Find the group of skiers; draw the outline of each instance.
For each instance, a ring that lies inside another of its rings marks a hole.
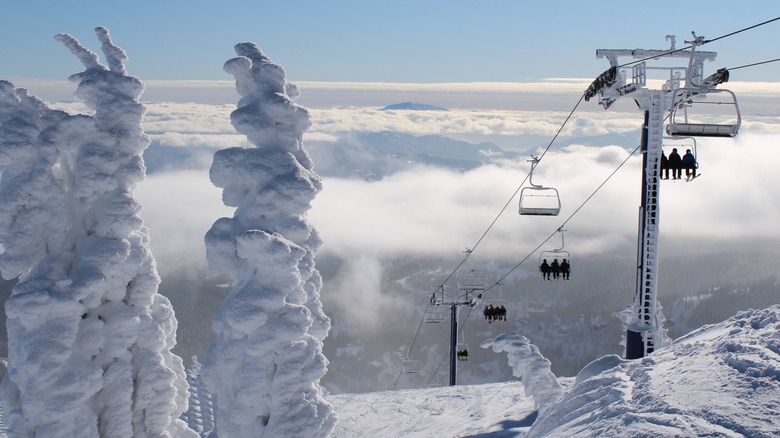
[[[464,350],[458,350],[456,353],[456,357],[458,361],[468,361],[468,352],[467,348],[462,349]]]
[[[565,280],[570,280],[570,264],[565,258],[559,263],[557,258],[550,264],[548,264],[547,259],[544,259],[540,266],[540,271],[544,280],[558,279],[560,276]]]
[[[506,309],[504,305],[502,305],[495,307],[492,304],[485,307],[483,314],[485,318],[489,323],[495,321],[506,321]]]
[[[668,158],[662,150],[660,166],[661,168],[661,179],[669,179],[669,170],[672,170],[672,178],[676,180],[681,178],[681,172],[684,167],[686,174],[686,179],[689,180],[696,178],[696,160],[690,149],[687,149],[685,154],[682,158],[677,151],[677,148],[673,148]]]

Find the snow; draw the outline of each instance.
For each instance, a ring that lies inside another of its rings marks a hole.
[[[339,421],[333,433],[334,438],[380,437],[406,437],[507,436],[521,436],[535,420],[536,416],[533,399],[522,395],[523,389],[522,383],[517,381],[503,383],[367,393],[335,395],[330,397],[339,416]]]
[[[513,370],[513,376],[523,379],[525,395],[533,397],[535,405],[539,412],[543,412],[555,401],[560,397],[563,391],[555,376],[550,369],[551,362],[541,354],[537,346],[531,344],[527,338],[514,332],[501,335],[495,338],[482,342],[481,347],[486,348],[492,348],[495,353],[507,352],[509,363]]]
[[[140,124],[145,109],[138,100],[144,88],[141,81],[126,74],[124,50],[114,45],[106,28],[95,29],[108,65],[68,34],[56,36],[86,68],[70,78],[79,85],[75,93],[93,113],[68,116],[6,81],[0,81],[0,212],[0,274],[19,280],[6,304],[10,357],[3,385],[0,435],[24,436],[191,437],[196,434],[227,437],[282,436],[387,437],[460,436],[594,437],[629,436],[780,436],[780,306],[743,312],[723,322],[703,327],[644,358],[631,361],[609,354],[590,363],[574,378],[554,378],[549,363],[522,333],[505,333],[481,344],[506,355],[517,381],[492,384],[327,396],[319,385],[328,365],[321,348],[331,326],[319,298],[322,282],[314,260],[322,241],[305,216],[322,184],[301,141],[310,124],[308,111],[294,102],[300,92],[254,43],[236,45],[237,56],[224,64],[242,98],[230,120],[254,147],[225,149],[216,153],[209,177],[222,190],[225,205],[236,208],[233,218],[218,218],[205,237],[211,270],[232,277],[232,290],[212,323],[217,336],[201,369],[195,359],[193,371],[186,377],[181,359],[171,353],[178,325],[169,301],[156,292],[160,280],[133,189],[146,173],[141,154],[150,143]]]
[[[224,70],[236,77],[236,87],[241,98],[230,118],[236,130],[246,135],[253,148],[233,147],[216,152],[210,172],[211,181],[223,190],[224,205],[235,207],[234,217],[217,219],[205,237],[209,267],[216,274],[229,274],[234,285],[212,321],[216,339],[209,349],[202,368],[202,379],[215,401],[216,434],[225,437],[292,436],[328,436],[336,421],[332,407],[325,399],[319,383],[326,371],[327,361],[322,352],[322,342],[330,328],[330,319],[323,313],[319,295],[323,280],[314,265],[314,256],[321,244],[319,236],[305,218],[310,204],[321,188],[321,179],[312,169],[312,163],[302,144],[302,136],[310,124],[309,112],[292,101],[299,95],[297,87],[287,81],[284,69],[269,60],[254,43],[242,43],[235,46],[237,57],[225,62]]]
[[[369,436],[396,437],[472,436],[520,437],[647,437],[676,436],[771,437],[780,435],[780,424],[776,420],[780,414],[780,304],[767,309],[745,311],[723,322],[703,327],[640,360],[628,361],[613,355],[604,356],[585,367],[576,379],[559,379],[564,395],[539,415],[532,397],[523,395],[524,383],[518,381],[493,384],[422,389],[362,394],[343,394],[330,397],[339,415],[339,422],[332,436],[341,438]]]
[[[148,231],[139,216],[140,206],[132,192],[144,176],[145,170],[141,153],[150,144],[140,125],[145,107],[138,102],[144,86],[138,79],[125,75],[125,53],[113,43],[106,28],[95,29],[110,67],[100,64],[98,55],[81,45],[73,36],[62,34],[56,36],[87,69],[70,77],[77,85],[76,95],[94,114],[72,116],[50,109],[47,104],[6,82],[0,82],[0,156],[5,167],[0,180],[0,236],[4,251],[0,258],[0,271],[5,279],[20,279],[6,303],[10,360],[2,391],[8,429],[12,436],[136,436],[195,436],[179,418],[187,406],[187,387],[182,360],[170,352],[174,346],[177,323],[168,299],[156,293],[160,281],[149,245]]]

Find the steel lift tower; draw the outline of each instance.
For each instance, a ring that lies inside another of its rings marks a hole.
[[[486,289],[486,277],[484,271],[480,269],[470,269],[460,271],[458,277],[458,296],[453,298],[447,298],[444,292],[444,286],[439,287],[433,294],[428,308],[439,308],[439,306],[450,306],[450,346],[449,350],[450,356],[449,386],[453,386],[457,385],[457,357],[458,335],[458,315],[460,306],[474,307],[478,304],[482,296],[482,292]],[[444,318],[429,321],[427,322],[439,322],[444,320]],[[441,291],[441,296],[437,295]]]
[[[609,59],[610,68],[593,81],[585,94],[586,101],[598,94],[599,102],[606,110],[620,97],[632,97],[644,115],[641,148],[643,160],[641,203],[639,211],[636,290],[634,295],[632,320],[627,328],[626,359],[642,358],[661,346],[662,336],[661,317],[657,304],[658,250],[660,230],[660,217],[659,202],[661,173],[660,164],[664,136],[665,119],[669,117],[666,133],[671,136],[735,137],[741,121],[735,95],[727,90],[717,90],[716,86],[728,80],[728,71],[723,68],[707,78],[703,76],[703,61],[713,61],[717,54],[713,52],[697,51],[697,47],[705,43],[704,37],[697,37],[693,32],[693,40],[684,42],[691,45],[683,49],[675,49],[675,36],[666,35],[672,46],[666,50],[625,49],[613,50],[597,50],[596,57]],[[727,98],[717,103],[732,105],[736,116],[723,123],[713,123],[709,114],[703,119],[696,119],[690,114],[709,96],[713,97],[718,94]],[[661,73],[661,89],[648,89],[648,71]],[[621,65],[618,59],[627,57],[633,59]],[[675,66],[680,60],[688,60],[687,65]]]

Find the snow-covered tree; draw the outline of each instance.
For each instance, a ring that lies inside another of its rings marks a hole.
[[[76,94],[95,114],[71,116],[48,108],[45,103],[6,83],[0,84],[0,158],[5,166],[0,184],[0,238],[5,252],[0,257],[0,270],[4,278],[19,278],[6,305],[9,345],[9,365],[2,391],[11,436],[62,437],[196,437],[179,418],[187,405],[187,385],[182,360],[172,354],[177,324],[169,300],[156,292],[160,281],[150,249],[148,232],[139,215],[140,206],[132,192],[145,173],[141,152],[150,144],[140,125],[145,108],[138,102],[144,84],[124,71],[125,52],[113,44],[106,28],[95,29],[109,67],[100,64],[98,56],[66,33],[55,36],[85,65],[86,70],[70,78],[78,84]]]
[[[303,133],[311,124],[308,111],[292,101],[299,96],[297,87],[287,81],[284,69],[269,60],[254,43],[242,43],[234,47],[238,56],[226,62],[224,70],[235,77],[237,90],[241,98],[231,117],[232,124],[255,147],[223,149],[216,153],[210,172],[211,181],[223,190],[223,203],[236,208],[233,218],[219,218],[205,236],[209,266],[215,274],[230,274],[234,285],[213,321],[216,338],[203,363],[203,379],[216,401],[216,432],[220,437],[299,436],[313,437],[328,436],[337,420],[330,404],[324,399],[320,382],[328,363],[322,352],[322,343],[331,325],[323,311],[319,297],[321,278],[314,265],[314,256],[322,242],[306,218],[310,203],[321,189],[321,180],[312,169],[312,163],[302,144]]]
[[[534,398],[536,407],[541,413],[563,394],[563,390],[550,368],[551,363],[541,353],[538,348],[525,337],[517,333],[509,332],[492,339],[481,342],[481,348],[492,348],[495,353],[506,352],[509,364],[515,377],[522,378],[525,394]]]
[[[201,365],[198,361],[196,356],[192,356],[192,366],[187,371],[187,379],[189,386],[190,393],[188,410],[182,416],[182,420],[186,422],[190,428],[196,432],[202,437],[207,437],[214,429],[214,416],[211,395],[203,385],[201,374]]]

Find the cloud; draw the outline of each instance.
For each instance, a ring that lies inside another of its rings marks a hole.
[[[541,245],[541,250],[557,246],[557,240],[542,244],[615,168],[640,140],[618,145],[601,147],[572,144],[547,153],[534,175],[534,182],[558,188],[564,209],[558,218],[536,218],[517,215],[518,196],[508,201],[530,170],[526,160],[482,167],[465,173],[422,167],[372,182],[326,178],[323,191],[314,201],[310,216],[325,240],[324,249],[342,254],[373,254],[377,256],[409,253],[451,256],[475,245],[505,204],[509,203],[474,255],[487,258],[507,257],[516,261]],[[780,117],[773,114],[744,114],[741,134],[734,140],[700,139],[698,148],[702,177],[691,183],[664,182],[662,186],[662,234],[666,249],[685,248],[685,241],[759,242],[763,239],[780,239],[775,225],[780,218],[775,164],[780,161],[776,147],[780,139]],[[384,111],[368,107],[337,107],[333,108],[311,108],[313,126],[306,134],[306,140],[337,141],[347,132],[392,130],[419,135],[432,134],[449,136],[472,135],[474,139],[502,136],[511,141],[531,136],[549,141],[569,112],[508,110]],[[144,208],[143,215],[152,232],[152,245],[162,268],[180,263],[182,253],[202,255],[202,236],[216,218],[233,213],[220,202],[220,193],[209,181],[206,161],[202,171],[161,173],[150,176],[138,189]],[[574,255],[634,253],[642,158],[635,156],[567,224],[567,247]],[[148,103],[143,126],[154,140],[168,146],[217,148],[245,144],[245,139],[230,125],[229,116],[235,105]],[[578,111],[558,139],[587,138],[608,133],[631,133],[641,125],[640,111]],[[59,107],[77,111],[80,104],[58,103]]]
[[[189,133],[218,133],[224,133],[237,134],[230,121],[230,113],[235,109],[235,105],[216,105],[185,103],[167,103],[145,103],[146,111],[143,121],[143,127],[147,133],[162,133],[166,132]]]
[[[166,132],[162,134],[148,134],[152,140],[168,146],[179,147],[205,147],[217,149],[238,146],[248,146],[249,144],[243,134],[209,134],[170,132]]]
[[[373,254],[363,252],[352,255],[342,254],[344,264],[334,279],[326,285],[328,296],[328,305],[338,309],[340,316],[349,321],[353,327],[360,327],[363,335],[367,334],[364,330],[379,331],[387,330],[388,313],[393,315],[402,314],[408,314],[408,303],[398,300],[396,295],[387,293],[387,282],[382,261]]]
[[[160,174],[150,175],[137,188],[135,194],[143,206],[141,216],[150,231],[151,248],[161,271],[172,271],[183,268],[202,267],[206,266],[204,238],[205,233],[219,217],[232,216],[234,209],[223,206],[221,199],[221,190],[211,184],[207,171],[175,171]]]
[[[544,111],[474,110],[427,111],[383,111],[377,108],[359,107],[348,107],[344,108],[310,109],[313,124],[310,133],[369,132],[394,131],[418,135],[434,135],[455,136],[462,135],[485,136],[497,135],[509,137],[525,135],[534,135],[551,137],[556,134],[568,113]],[[634,113],[583,112],[577,114],[573,122],[563,131],[562,136],[577,136],[631,132],[641,127],[641,115]]]
[[[476,243],[507,202],[529,170],[525,162],[509,167],[485,166],[465,173],[429,168],[420,168],[374,182],[339,180],[326,180],[323,192],[314,200],[311,218],[325,240],[324,248],[344,255],[365,251],[382,254],[410,253],[451,256]],[[559,244],[556,240],[542,244],[576,209],[583,207],[567,223],[567,249],[580,257],[590,254],[632,254],[635,244],[640,190],[641,156],[634,156],[587,204],[582,204],[629,153],[619,146],[600,147],[572,146],[546,155],[534,174],[534,183],[557,187],[564,205],[560,216],[551,218],[518,216],[515,196],[480,245],[480,257],[520,259],[540,245],[544,250]],[[780,232],[775,225],[780,219],[780,193],[774,190],[777,180],[775,168],[780,156],[775,147],[780,137],[745,134],[736,140],[702,139],[698,146],[702,176],[693,182],[663,181],[661,189],[662,233],[666,240],[680,242],[710,239],[733,242],[780,238]]]

